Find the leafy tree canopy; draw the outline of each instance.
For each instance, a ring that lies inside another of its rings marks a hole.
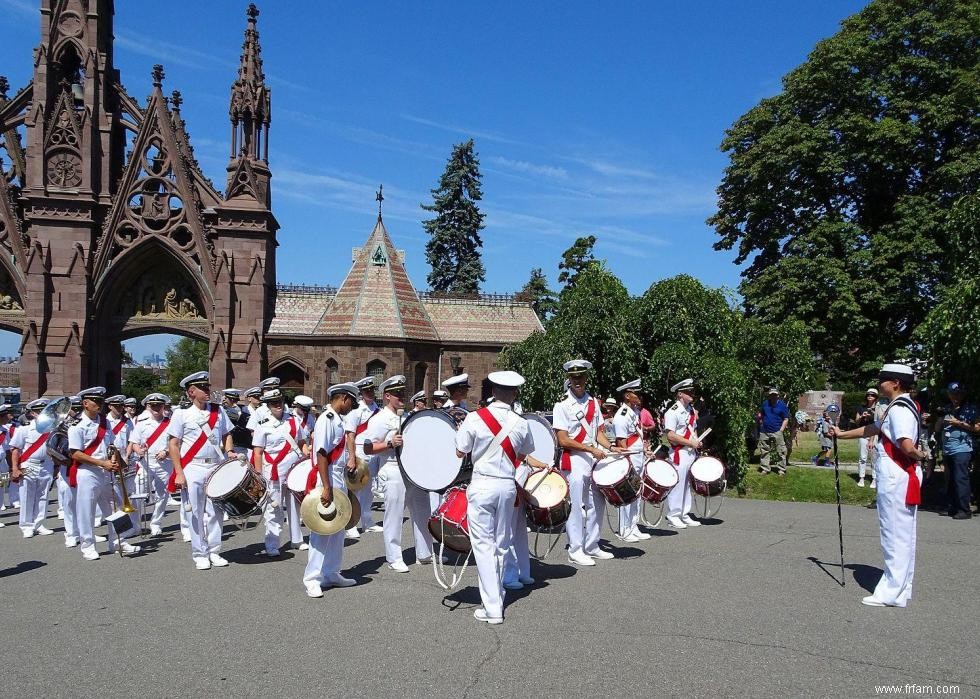
[[[529,280],[515,297],[519,300],[524,300],[530,303],[542,324],[546,323],[554,313],[557,307],[557,302],[555,294],[548,286],[548,281],[541,268],[535,268],[531,270]]]
[[[559,271],[558,282],[564,284],[566,288],[574,286],[580,273],[600,263],[593,256],[593,249],[597,239],[594,235],[577,238],[571,246],[563,253],[562,260],[558,266]]]
[[[165,351],[166,380],[161,389],[174,399],[179,399],[183,392],[179,385],[180,380],[191,373],[208,370],[209,366],[208,343],[190,338],[181,338]]]
[[[121,391],[124,395],[141,400],[150,393],[160,390],[161,381],[157,374],[150,369],[143,367],[134,367],[126,371],[126,376],[122,383]]]

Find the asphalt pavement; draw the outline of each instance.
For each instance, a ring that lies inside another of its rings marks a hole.
[[[472,619],[479,600],[474,566],[467,570],[462,587],[449,595],[437,586],[430,566],[411,565],[407,575],[386,568],[380,534],[367,534],[345,547],[345,572],[359,581],[354,588],[327,590],[321,600],[306,597],[301,580],[307,553],[288,551],[277,561],[261,556],[262,527],[241,531],[227,524],[223,553],[233,564],[226,568],[197,572],[170,512],[162,537],[151,539],[139,555],[85,562],[77,549],[65,549],[59,521],[55,536],[21,539],[14,511],[0,513],[0,596],[4,601],[0,625],[3,696],[16,697],[203,696],[258,697],[410,697],[749,696],[879,696],[883,685],[980,697],[980,654],[978,641],[980,520],[954,521],[925,512],[920,514],[914,598],[906,609],[864,607],[859,601],[877,582],[882,564],[875,510],[844,507],[845,563],[842,588],[836,505],[726,499],[718,515],[700,528],[681,531],[658,529],[648,542],[609,546],[618,558],[584,570],[568,563],[560,547],[548,560],[532,563],[536,585],[507,595],[505,624],[492,627]],[[406,562],[414,561],[410,529],[405,527]]]

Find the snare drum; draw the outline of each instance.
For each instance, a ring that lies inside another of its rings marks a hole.
[[[434,514],[429,518],[428,527],[430,532],[435,540],[441,543],[447,548],[461,554],[467,554],[472,550],[469,535],[467,514],[468,502],[465,486],[456,486],[451,488],[446,492],[442,503]]]
[[[624,456],[608,456],[599,461],[594,468],[592,475],[593,482],[610,505],[617,506],[629,505],[636,500],[639,495],[641,481],[640,476],[632,467],[630,460]]]
[[[694,492],[704,497],[712,497],[720,494],[726,489],[726,469],[722,462],[714,457],[702,456],[694,461],[690,468],[689,479]]]
[[[459,458],[456,453],[456,438],[458,423],[455,416],[440,409],[426,409],[414,413],[406,419],[401,429],[404,441],[402,447],[395,452],[404,480],[425,491],[442,493],[453,486],[470,480],[472,473],[472,464],[469,457]]]
[[[300,506],[307,492],[308,480],[313,470],[313,467],[310,458],[306,458],[296,463],[289,471],[285,481],[286,487],[291,493]],[[317,482],[313,484],[315,489],[320,477],[317,474]]]
[[[529,430],[534,442],[534,450],[528,455],[550,466],[558,466],[559,450],[556,435],[552,426],[544,417],[535,413],[525,413],[521,416],[527,421]]]
[[[568,518],[571,510],[570,491],[566,478],[558,471],[534,471],[521,486],[521,496],[525,503],[526,514],[529,525],[536,528],[557,529],[564,525]]]
[[[645,465],[642,476],[640,492],[640,497],[652,504],[659,504],[666,498],[668,494],[677,484],[679,479],[676,469],[669,462],[659,459],[649,459]]]
[[[266,481],[245,462],[236,457],[220,463],[209,475],[205,484],[205,492],[215,506],[233,518],[246,518],[261,511],[269,497],[269,493]]]

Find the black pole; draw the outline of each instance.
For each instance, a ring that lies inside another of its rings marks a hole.
[[[839,474],[839,465],[837,436],[834,434],[833,441],[834,462],[835,474],[835,486],[837,506],[840,552],[841,564],[841,586],[845,587],[844,549],[843,540],[840,479]]]

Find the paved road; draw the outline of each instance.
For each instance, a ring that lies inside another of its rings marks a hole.
[[[174,513],[164,535],[137,557],[83,562],[77,550],[65,550],[62,535],[23,540],[15,526],[0,530],[0,595],[4,599],[0,646],[4,697],[205,696],[351,697],[397,695],[407,697],[555,696],[875,696],[875,684],[959,685],[959,696],[980,696],[977,581],[980,520],[961,522],[926,513],[920,518],[916,596],[905,610],[862,607],[860,600],[879,578],[881,561],[874,510],[845,507],[846,587],[840,588],[835,505],[729,500],[711,525],[680,532],[661,530],[650,541],[614,548],[621,558],[579,570],[557,555],[533,568],[537,586],[508,596],[505,624],[492,628],[471,618],[478,599],[474,571],[467,571],[466,587],[448,596],[435,584],[430,567],[415,566],[404,576],[385,569],[380,534],[347,545],[344,563],[361,584],[353,588],[328,590],[321,600],[306,598],[300,581],[306,555],[289,553],[273,563],[258,555],[261,531],[227,531],[224,554],[233,562],[229,568],[194,571],[187,546],[174,538]],[[14,523],[9,510],[0,521]]]

